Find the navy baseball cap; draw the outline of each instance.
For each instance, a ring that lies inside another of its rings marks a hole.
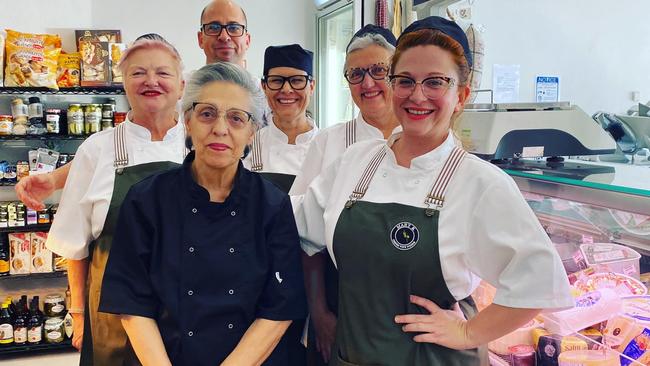
[[[396,46],[396,39],[392,32],[385,28],[371,24],[367,24],[355,33],[346,48],[346,53],[353,40],[364,36],[368,34],[376,34],[382,36],[390,45]]]
[[[290,67],[305,71],[309,76],[313,76],[313,54],[311,51],[303,49],[300,45],[296,44],[290,44],[292,45],[272,46],[266,47],[264,58],[263,74],[266,76],[269,70],[276,67]]]
[[[436,16],[430,16],[414,22],[405,29],[400,36],[397,41],[399,44],[399,40],[406,34],[414,32],[419,30],[426,29],[438,30],[458,42],[464,48],[464,54],[470,68],[473,66],[473,58],[469,47],[469,43],[465,33],[456,22],[448,20],[444,18]]]

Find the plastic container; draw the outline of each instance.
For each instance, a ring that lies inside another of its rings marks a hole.
[[[619,297],[647,295],[648,288],[641,282],[629,276],[623,274],[611,272],[600,272],[579,279],[573,284],[574,288],[578,294],[585,294],[594,290],[609,289],[613,290]]]
[[[611,272],[623,274],[632,277],[636,279],[640,279],[640,261],[641,255],[633,249],[624,246],[611,243],[594,243],[592,244],[584,244],[580,245],[580,249],[588,266],[593,268],[598,272]]]
[[[561,353],[558,360],[559,362],[559,366],[620,366],[619,357],[615,352],[603,350],[576,350],[572,351],[568,351]]]
[[[574,273],[585,268],[584,260],[581,254],[579,245],[575,243],[569,242],[564,243],[553,243],[561,259],[566,272],[568,274]]]
[[[595,324],[608,320],[612,315],[620,312],[622,308],[622,301],[617,293],[610,289],[606,288],[590,292],[575,299],[575,307],[565,310],[552,313],[543,313],[541,316],[544,321],[544,328],[551,333],[555,333],[563,336],[572,334]]]

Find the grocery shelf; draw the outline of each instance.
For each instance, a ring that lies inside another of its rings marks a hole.
[[[64,88],[57,90],[39,87],[38,88],[22,87],[0,87],[0,95],[34,94],[69,95],[119,95],[124,94],[124,90],[122,86],[108,86],[104,87],[86,87]]]
[[[51,351],[60,350],[73,350],[70,338],[63,341],[63,342],[56,344],[45,343],[33,345],[28,344],[24,345],[14,345],[4,346],[4,345],[0,347],[0,357],[9,355],[13,356],[18,355],[25,353],[30,353]]]
[[[25,232],[42,232],[49,231],[51,224],[39,224],[37,225],[30,225],[18,227],[12,227],[0,228],[0,233],[4,233]]]
[[[0,141],[7,140],[11,141],[14,140],[83,140],[89,137],[91,135],[75,135],[53,134],[42,134],[40,135],[0,135]]]
[[[3,276],[0,276],[0,281],[8,281],[18,279],[39,279],[56,278],[60,278],[67,277],[67,271],[57,271],[55,272],[45,273],[23,274]]]

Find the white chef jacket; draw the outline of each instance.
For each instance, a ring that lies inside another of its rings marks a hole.
[[[560,259],[536,217],[525,201],[513,180],[499,168],[472,155],[468,154],[450,182],[446,195],[444,208],[440,211],[438,230],[440,262],[444,279],[455,300],[464,299],[472,293],[482,278],[498,289],[493,303],[508,307],[553,309],[573,306],[567,278]],[[311,255],[326,248],[333,258],[332,240],[339,215],[370,160],[383,145],[391,146],[402,134],[397,132],[387,141],[369,140],[352,145],[343,155],[312,182],[302,200],[293,201],[296,220],[304,251]],[[424,201],[443,165],[455,145],[454,137],[450,133],[444,143],[433,151],[412,160],[410,168],[399,166],[391,149],[387,149],[387,154],[379,166],[363,200],[378,203],[396,203],[425,208]]]
[[[310,144],[300,172],[297,176],[289,193],[292,196],[301,195],[305,193],[310,183],[333,162],[345,152],[346,148],[346,123],[340,123],[320,131]],[[356,123],[356,142],[367,140],[385,140],[381,130],[369,124],[364,119],[360,112],[355,119]],[[401,130],[401,126],[394,128],[394,132]]]
[[[294,144],[289,144],[287,135],[283,132],[270,120],[268,125],[258,131],[258,137],[261,144],[261,151],[263,168],[261,172],[277,173],[291,175],[297,175],[300,171],[301,166],[311,142],[317,134],[319,130],[312,119],[306,118],[312,129],[297,136]],[[252,152],[250,152],[243,161],[244,167],[250,170],[252,166]]]
[[[115,173],[114,161],[115,157],[114,140],[114,133],[116,129],[112,128],[92,135],[80,145],[71,166],[62,194],[56,217],[50,230],[46,244],[47,248],[63,257],[77,260],[85,258],[89,255],[88,245],[101,234],[107,215],[113,192]],[[168,131],[162,141],[151,141],[151,135],[148,129],[127,120],[125,134],[129,159],[128,166],[160,161],[167,161],[182,163],[185,153],[185,130],[182,121]]]

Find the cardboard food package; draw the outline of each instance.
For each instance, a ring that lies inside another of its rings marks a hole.
[[[31,265],[30,273],[46,273],[53,272],[52,260],[53,258],[52,253],[45,245],[47,238],[47,232],[33,232],[31,235],[31,256],[30,267]]]
[[[111,74],[110,43],[121,43],[121,34],[119,30],[76,30],[75,35],[78,51],[81,57],[81,61],[80,86],[106,86],[111,85],[113,79]]]
[[[8,234],[10,250],[10,275],[19,274],[30,274],[30,245],[31,247],[30,238],[30,233],[12,233]]]

